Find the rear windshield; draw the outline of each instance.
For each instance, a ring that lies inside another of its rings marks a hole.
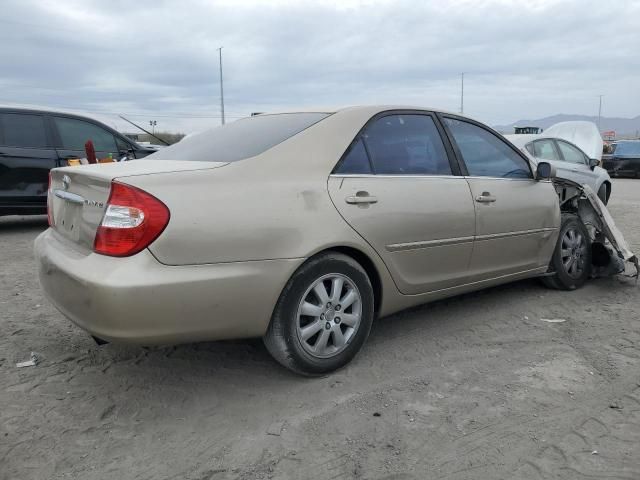
[[[328,113],[292,113],[290,114],[260,115],[238,120],[220,127],[187,136],[179,142],[144,158],[151,160],[171,160],[233,162],[260,154],[327,117]]]
[[[614,145],[614,153],[617,155],[640,155],[640,142],[621,142]]]

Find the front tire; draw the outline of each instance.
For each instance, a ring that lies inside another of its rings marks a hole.
[[[610,196],[609,192],[609,188],[606,183],[603,183],[600,187],[597,193],[597,195],[603,203],[605,205],[607,205],[609,196]]]
[[[263,340],[267,349],[278,362],[294,372],[305,375],[321,375],[342,367],[351,361],[359,351],[368,337],[374,317],[374,297],[371,282],[362,266],[351,257],[339,253],[329,252],[310,259],[295,272],[283,290],[272,315],[271,323]]]
[[[562,214],[562,224],[557,242],[551,262],[550,267],[554,274],[543,278],[544,284],[550,288],[565,290],[574,290],[584,285],[591,272],[591,244],[589,234],[583,222],[575,214]]]

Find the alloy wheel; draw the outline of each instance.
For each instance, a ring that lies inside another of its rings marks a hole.
[[[561,257],[563,266],[565,271],[570,277],[576,279],[581,277],[585,267],[585,262],[584,258],[587,246],[586,240],[582,233],[576,229],[568,229],[565,233],[562,239],[561,250]]]
[[[335,356],[345,349],[360,325],[362,314],[362,300],[361,295],[354,282],[344,275],[336,273],[322,276],[313,282],[303,295],[298,308],[296,323],[297,336],[304,350],[309,354],[318,358],[327,358]]]

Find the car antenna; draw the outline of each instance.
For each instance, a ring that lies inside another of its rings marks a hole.
[[[170,143],[156,136],[152,133],[150,132],[121,115],[119,115],[119,117],[129,123],[138,128],[147,134],[158,140],[167,146],[170,146]]]

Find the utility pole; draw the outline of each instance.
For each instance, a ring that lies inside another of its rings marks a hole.
[[[153,120],[149,121],[149,123],[152,128],[152,134],[155,134],[155,126],[157,125],[157,121],[156,120]]]
[[[599,97],[599,101],[598,120],[598,129],[600,133],[601,131],[601,121],[602,103],[602,97],[605,96],[601,94],[601,95],[597,96]]]
[[[219,54],[219,65],[220,87],[220,98],[221,122],[223,126],[225,123],[224,99],[223,85],[223,81],[222,58],[222,50],[223,46],[218,48]]]
[[[465,72],[461,73],[461,94],[460,113],[463,114],[464,112],[464,73]]]

